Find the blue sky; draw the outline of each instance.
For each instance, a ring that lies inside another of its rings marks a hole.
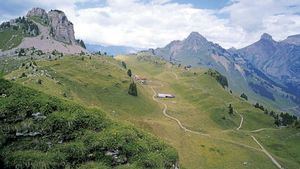
[[[219,44],[226,48],[232,47],[241,48],[259,39],[261,34],[266,32],[272,35],[275,40],[281,40],[290,35],[300,33],[300,0],[265,0],[261,1],[245,0],[143,0],[40,0],[1,0],[0,13],[0,21],[2,22],[20,16],[26,15],[27,11],[34,7],[40,7],[46,10],[55,9],[59,9],[64,11],[69,19],[74,23],[75,34],[77,38],[83,39],[86,43],[110,45],[123,45],[136,47],[149,48],[161,47],[173,40],[184,39],[191,31],[197,31],[209,40]]]
[[[174,0],[174,2],[177,2],[183,4],[187,3],[191,3],[194,7],[198,8],[215,9],[220,9],[229,4],[230,4],[230,1],[228,0],[189,0],[191,1],[183,0]]]

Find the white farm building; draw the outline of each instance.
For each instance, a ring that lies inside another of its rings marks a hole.
[[[167,94],[159,93],[157,95],[158,98],[175,98],[175,96],[171,94]]]

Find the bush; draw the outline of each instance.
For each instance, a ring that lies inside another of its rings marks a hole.
[[[40,79],[38,79],[37,83],[40,84],[42,84],[42,80]]]

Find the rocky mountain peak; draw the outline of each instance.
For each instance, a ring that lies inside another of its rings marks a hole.
[[[26,16],[27,17],[32,17],[36,16],[46,19],[48,17],[47,14],[47,13],[44,9],[40,8],[34,8],[29,11],[28,12]]]
[[[202,48],[205,46],[207,46],[209,43],[206,38],[197,32],[192,32],[183,42],[184,45],[195,50]]]
[[[273,39],[271,35],[267,33],[264,33],[262,34],[260,39],[263,40],[269,40],[273,41]]]
[[[62,42],[70,44],[75,44],[76,42],[74,34],[74,31],[72,22],[69,21],[66,16],[65,13],[59,10],[52,10],[48,12],[48,16],[50,24],[51,30],[50,32],[51,34],[54,38],[55,39]]]
[[[187,38],[186,37],[186,41],[196,41],[194,40],[201,41],[207,41],[206,38],[197,32],[191,32]]]

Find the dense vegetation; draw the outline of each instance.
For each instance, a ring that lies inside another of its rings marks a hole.
[[[106,117],[104,113],[97,110],[90,110],[70,102],[64,101],[58,99],[25,87],[0,79],[0,135],[0,168],[113,168],[125,167],[128,168],[170,168],[177,162],[178,158],[176,151],[170,147],[149,135],[134,128],[134,127],[121,124]]]

